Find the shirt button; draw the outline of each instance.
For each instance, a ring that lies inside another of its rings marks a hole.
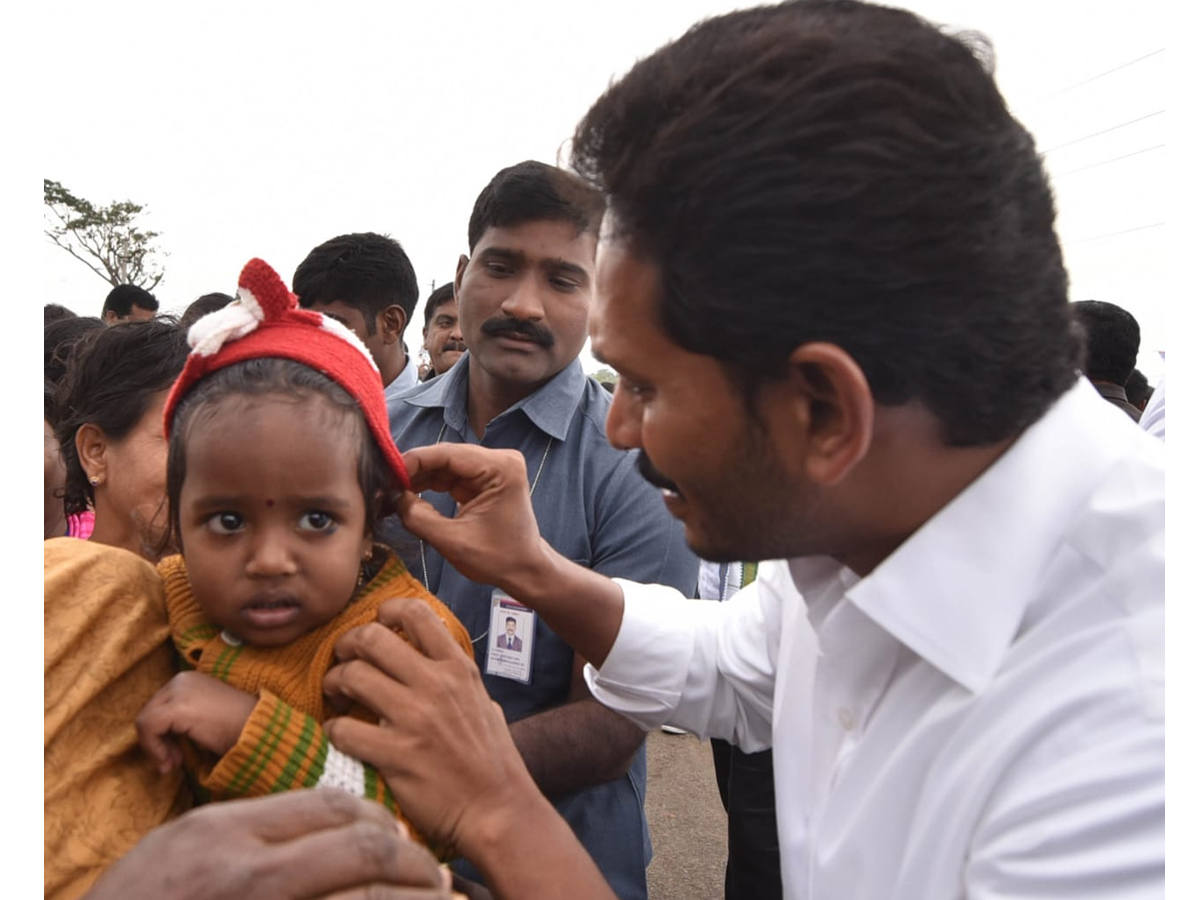
[[[852,730],[854,725],[854,718],[852,712],[848,708],[842,707],[838,709],[837,715],[838,721],[842,728],[848,731]]]

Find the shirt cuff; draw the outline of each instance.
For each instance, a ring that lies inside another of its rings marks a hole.
[[[686,598],[675,589],[661,585],[649,585],[614,578],[624,595],[624,609],[618,636],[600,669],[588,663],[583,676],[594,697],[604,705],[621,713],[644,729],[651,730],[664,723],[677,706],[687,678],[689,661],[693,651],[693,629],[690,624],[700,609],[711,606]]]

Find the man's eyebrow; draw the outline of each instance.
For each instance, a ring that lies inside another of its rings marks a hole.
[[[583,267],[560,258],[550,258],[542,261],[540,265],[545,270],[555,274],[565,274],[572,275],[586,285],[591,280],[588,271]]]
[[[484,257],[516,262],[524,260],[524,254],[519,251],[501,247],[486,247],[476,255]]]

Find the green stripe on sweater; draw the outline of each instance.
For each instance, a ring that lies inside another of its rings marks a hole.
[[[308,751],[312,746],[317,724],[312,717],[305,715],[303,728],[295,746],[290,754],[279,777],[271,787],[271,792],[277,792],[289,790],[305,785],[308,776],[312,772],[305,772],[300,779],[301,784],[296,783],[303,767]],[[322,742],[325,736],[321,734]]]
[[[281,741],[291,717],[291,708],[277,699],[263,736],[249,753],[246,761],[231,780],[229,790],[236,795],[245,795],[251,785],[255,783]]]

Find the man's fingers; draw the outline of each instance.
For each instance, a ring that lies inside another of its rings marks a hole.
[[[340,717],[321,723],[327,738],[339,751],[380,769],[385,768],[395,769],[394,760],[404,758],[401,736],[380,726],[351,717]]]
[[[506,482],[525,478],[525,465],[523,457],[518,451],[489,449],[472,445],[443,443],[414,448],[402,454],[415,492],[430,490],[455,494],[457,500],[460,489],[472,494],[501,480]]]
[[[453,521],[442,514],[427,501],[414,493],[406,493],[398,499],[396,510],[405,528],[412,534],[424,540],[437,537],[437,529]]]
[[[201,807],[188,815],[199,817],[209,817],[218,831],[244,830],[266,843],[286,842],[308,833],[337,828],[359,822],[366,823],[398,834],[393,816],[379,805],[334,789],[315,789],[281,793],[262,798],[229,801]]]
[[[462,648],[457,644],[443,622],[427,603],[415,598],[393,598],[384,602],[378,609],[377,621],[385,626],[402,629],[415,647],[428,657],[435,660],[463,658]]]
[[[465,895],[453,892],[444,888],[410,888],[375,884],[323,896],[320,900],[470,900]]]
[[[406,663],[412,657],[421,657],[420,653],[406,640],[385,624],[378,621],[349,630],[336,641],[334,648],[335,657],[342,661],[360,659],[369,661],[396,679],[401,680]]]
[[[402,678],[391,676],[381,671],[368,658],[359,658],[334,666],[323,678],[323,690],[327,696],[348,698],[365,706],[385,720],[395,720],[397,708],[401,710],[407,705],[408,686]],[[420,660],[424,660],[417,651],[405,644],[403,649]]]
[[[425,848],[401,836],[393,821],[384,826],[372,821],[359,820],[319,831],[312,828],[310,833],[284,843],[279,843],[257,850],[255,866],[264,878],[262,896],[321,898],[367,884],[405,885],[410,888],[441,889],[445,881],[439,865]],[[367,893],[361,896],[392,896]]]

